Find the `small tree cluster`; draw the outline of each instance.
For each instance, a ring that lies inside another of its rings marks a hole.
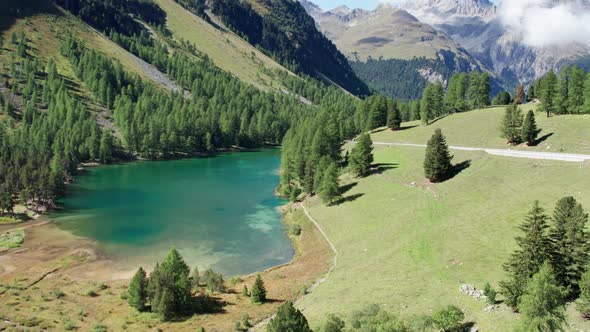
[[[365,133],[360,135],[356,144],[353,148],[350,154],[349,165],[350,169],[356,176],[361,177],[368,175],[373,161],[373,150],[372,141],[369,134]]]
[[[311,328],[310,328],[306,318],[299,310],[294,307],[292,302],[288,301],[280,306],[274,318],[272,318],[267,327],[267,332],[285,332],[289,331],[306,332],[312,332]]]
[[[524,312],[524,307],[532,318],[534,310],[530,308],[533,302],[539,302],[539,296],[536,292],[551,292],[551,297],[543,298],[545,306],[550,301],[556,301],[552,297],[560,299],[560,305],[564,304],[566,300],[573,300],[580,297],[579,309],[584,310],[584,298],[588,295],[581,294],[586,286],[583,278],[590,260],[587,252],[590,238],[586,230],[588,218],[581,205],[572,197],[565,197],[558,201],[551,219],[545,214],[544,210],[536,201],[521,227],[523,235],[515,238],[519,248],[504,266],[509,278],[499,284],[507,305]],[[555,321],[542,323],[549,324],[560,321],[558,306],[551,304],[551,310],[545,309]],[[531,281],[536,274],[540,274],[537,285],[532,285]],[[524,304],[525,295],[535,299]],[[538,324],[539,320],[535,318],[535,322],[529,324]]]

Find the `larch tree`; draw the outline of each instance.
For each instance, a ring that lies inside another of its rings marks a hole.
[[[146,276],[146,272],[140,267],[134,276],[128,288],[127,294],[128,298],[128,302],[130,306],[141,312],[145,310],[146,306],[147,298],[147,286],[148,282]]]
[[[576,303],[576,308],[581,315],[586,319],[590,319],[590,269],[587,269],[585,273],[583,274],[579,283],[580,293],[579,297]]]
[[[552,113],[556,113],[557,105],[557,96],[558,80],[557,76],[553,70],[550,70],[542,79],[540,85],[539,97],[541,102],[541,109],[546,113],[548,118]]]
[[[502,137],[506,138],[508,143],[515,145],[521,143],[522,133],[523,118],[521,109],[514,103],[506,108],[504,116],[502,122],[501,127]]]
[[[310,328],[306,318],[299,310],[294,307],[292,302],[288,301],[280,306],[275,316],[271,320],[267,326],[267,332],[312,332],[311,328]]]
[[[523,104],[525,100],[525,95],[524,86],[521,84],[519,84],[516,91],[515,95],[514,100],[516,104]]]
[[[366,176],[369,172],[371,165],[373,161],[373,149],[372,142],[370,136],[366,133],[362,133],[358,139],[350,154],[349,166],[351,170],[356,176],[361,177]]]
[[[423,163],[425,175],[431,182],[438,182],[446,180],[449,177],[453,167],[451,163],[453,156],[450,154],[446,140],[441,130],[437,128],[435,132],[428,142],[426,149],[424,164]]]
[[[564,301],[564,293],[563,289],[558,283],[549,264],[544,264],[532,278],[528,284],[520,302],[518,307],[523,316],[523,319],[519,331],[525,332],[548,331],[565,331],[565,325],[566,321]]]
[[[571,70],[570,77],[568,84],[568,96],[567,105],[568,113],[573,114],[578,114],[582,113],[585,100],[584,99],[584,83],[586,74],[584,70],[578,66],[574,65]]]
[[[528,146],[533,146],[536,142],[538,134],[541,131],[537,127],[535,119],[534,113],[531,109],[527,114],[522,125],[521,135],[522,141],[526,142]]]
[[[525,222],[519,227],[523,235],[516,237],[516,241],[518,248],[511,256],[508,262],[503,266],[509,277],[508,280],[500,282],[501,291],[505,298],[505,303],[512,308],[518,308],[521,298],[531,277],[538,272],[542,265],[546,262],[549,257],[551,245],[547,233],[549,217],[545,214],[545,210],[540,206],[538,201],[535,201],[532,208],[525,218]]]
[[[583,208],[573,197],[564,197],[557,202],[552,219],[553,225],[549,233],[549,238],[551,242],[550,261],[559,283],[566,288],[569,297],[574,298],[579,294],[580,290],[579,284],[582,275],[590,262],[588,251],[590,240],[586,228],[588,217]]]
[[[324,170],[318,191],[321,199],[323,203],[328,205],[332,204],[337,201],[341,198],[340,193],[339,184],[339,180],[338,167],[335,162],[331,162],[328,167]]]
[[[402,119],[399,107],[396,102],[392,102],[387,114],[387,127],[394,131],[400,129],[401,127]]]

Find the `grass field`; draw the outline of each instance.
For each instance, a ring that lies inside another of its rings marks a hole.
[[[23,228],[19,228],[0,233],[0,253],[7,250],[19,247],[23,242],[25,236]]]
[[[401,126],[409,129],[394,132],[387,130],[375,133],[373,137],[373,141],[388,142],[400,142],[425,144],[436,128],[441,128],[446,136],[449,144],[454,145],[472,147],[525,149],[539,151],[590,154],[590,115],[567,115],[547,117],[543,112],[535,112],[538,127],[542,129],[539,138],[550,134],[552,135],[534,147],[521,146],[517,147],[512,147],[506,144],[506,140],[501,137],[500,127],[505,107],[499,107],[454,114],[441,119],[428,126],[421,125],[419,121],[405,123]],[[522,105],[523,113],[536,107],[532,105]]]
[[[273,77],[261,71],[262,68],[287,70],[280,65],[232,32],[221,26],[217,28],[198,17],[187,11],[172,0],[158,0],[156,1],[168,15],[167,27],[173,32],[175,38],[181,38],[195,44],[198,50],[207,54],[214,63],[221,68],[235,75],[241,79],[263,89],[276,88],[280,87],[280,83]]]
[[[482,152],[455,152],[455,163],[471,160],[471,166],[449,181],[432,185],[423,178],[422,169],[424,149],[411,147],[378,147],[375,151],[375,162],[382,165],[379,172],[364,179],[343,178],[342,185],[349,190],[343,195],[350,200],[340,206],[326,207],[315,197],[305,203],[311,214],[321,225],[340,253],[338,265],[329,279],[299,305],[313,326],[317,327],[328,313],[335,312],[346,318],[354,310],[374,302],[405,317],[420,314],[430,314],[442,305],[455,304],[466,312],[466,321],[473,321],[481,331],[508,331],[517,324],[519,317],[503,305],[491,313],[483,312],[487,305],[459,292],[461,284],[472,284],[481,289],[489,281],[495,288],[504,276],[502,265],[515,247],[514,237],[518,234],[518,226],[536,198],[551,214],[555,202],[563,196],[572,195],[590,211],[589,175],[590,165],[548,161],[527,160],[490,156]],[[571,310],[570,321],[577,328],[590,329],[590,324],[582,322]],[[476,143],[452,141],[466,145]]]

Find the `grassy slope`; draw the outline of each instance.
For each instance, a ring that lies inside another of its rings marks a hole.
[[[278,88],[281,84],[273,77],[261,72],[261,68],[287,70],[280,65],[232,32],[222,27],[216,28],[202,19],[184,9],[172,0],[155,0],[168,14],[168,27],[173,33],[175,37],[190,41],[195,44],[198,50],[207,54],[217,66],[260,88],[267,89],[271,87]]]
[[[324,207],[316,197],[307,202],[311,214],[317,219],[340,252],[338,265],[330,279],[302,302],[300,306],[315,327],[328,313],[335,312],[347,317],[351,311],[370,303],[376,303],[402,315],[429,314],[442,305],[454,304],[465,310],[467,321],[474,321],[482,331],[506,331],[515,326],[519,318],[503,305],[492,313],[484,313],[485,304],[459,292],[459,285],[469,283],[481,289],[488,280],[494,287],[505,276],[501,266],[515,247],[514,236],[518,233],[517,228],[534,200],[539,199],[543,206],[551,210],[558,199],[566,195],[572,195],[590,210],[588,165],[557,162],[514,159],[490,156],[482,152],[456,152],[455,162],[472,159],[472,165],[453,179],[441,184],[429,185],[422,176],[423,148],[403,147],[380,147],[375,150],[376,163],[394,163],[399,165],[361,180],[345,178],[342,184],[357,183],[345,196],[362,195],[353,201],[334,207]],[[580,321],[575,314],[570,314],[571,320],[577,327],[590,328],[588,324]]]
[[[511,147],[507,145],[505,139],[501,138],[500,127],[505,107],[487,109],[455,114],[442,119],[428,126],[421,126],[419,121],[403,124],[403,126],[419,126],[414,128],[396,132],[382,131],[373,135],[373,140],[383,142],[401,142],[425,144],[432,134],[435,128],[441,128],[446,136],[450,145],[456,145],[474,147],[523,149],[537,151],[558,152],[590,154],[590,115],[573,115],[555,116],[547,118],[544,113],[535,112],[538,127],[543,129],[539,137],[553,133],[553,135],[535,147]],[[536,107],[532,105],[523,105],[523,112]]]

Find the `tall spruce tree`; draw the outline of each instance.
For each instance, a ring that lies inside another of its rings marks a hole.
[[[564,197],[557,202],[552,219],[553,225],[549,233],[549,238],[551,242],[550,262],[555,272],[558,282],[567,289],[569,298],[575,298],[579,293],[579,284],[581,277],[590,261],[588,252],[590,241],[586,228],[588,220],[588,214],[585,213],[582,206],[572,197]]]
[[[515,145],[520,143],[522,138],[522,132],[523,118],[521,109],[514,103],[506,108],[504,116],[502,122],[501,127],[502,137],[506,138],[509,144]]]
[[[262,303],[266,302],[266,289],[263,281],[259,274],[257,276],[253,285],[250,292],[250,295],[252,303]]]
[[[338,168],[335,162],[331,162],[325,170],[322,175],[322,177],[318,191],[321,199],[324,204],[332,204],[340,199],[339,179]]]
[[[534,113],[531,109],[527,114],[525,118],[522,126],[521,135],[522,141],[526,142],[530,146],[534,145],[536,142],[538,134],[540,130],[537,127],[535,119]]]
[[[588,73],[584,82],[584,103],[582,107],[582,112],[588,114],[590,114],[590,73]]]
[[[310,328],[306,318],[299,310],[294,307],[292,302],[288,301],[280,306],[274,318],[273,317],[267,327],[267,332],[313,332]]]
[[[573,114],[577,114],[582,113],[583,109],[584,101],[584,83],[586,74],[584,70],[576,65],[571,69],[568,90],[568,94],[567,107],[568,113]]]
[[[147,287],[148,281],[146,278],[146,272],[140,267],[134,276],[128,288],[127,292],[129,305],[139,311],[144,311],[146,307],[147,297]]]
[[[452,170],[452,165],[451,163],[453,156],[450,155],[446,139],[441,130],[437,128],[435,132],[427,144],[424,165],[425,176],[432,182],[438,182],[446,180],[449,177]]]
[[[508,262],[504,264],[504,270],[507,272],[509,279],[505,281],[500,282],[501,291],[505,298],[505,303],[512,308],[517,308],[521,298],[531,277],[538,272],[540,268],[549,257],[551,245],[547,235],[548,224],[547,226],[548,217],[538,201],[535,201],[531,210],[525,218],[525,222],[519,227],[523,235],[515,238],[518,248],[511,256]]]
[[[358,139],[350,154],[349,166],[351,170],[356,176],[361,177],[366,176],[369,172],[371,165],[373,161],[373,150],[372,141],[368,133],[362,133]]]
[[[564,331],[566,321],[564,301],[564,293],[563,289],[556,280],[550,265],[546,263],[540,269],[532,278],[526,288],[519,305],[519,309],[523,316],[523,320],[519,330],[523,332],[550,331]]]

